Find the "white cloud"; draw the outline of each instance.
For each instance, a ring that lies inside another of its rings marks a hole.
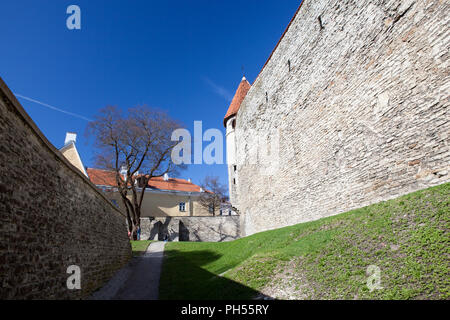
[[[205,82],[211,87],[216,94],[222,97],[229,102],[231,102],[232,98],[232,95],[228,90],[212,81],[212,80],[206,77],[204,77]]]
[[[41,105],[48,108],[65,114],[82,119],[88,121],[93,121],[93,120],[78,114],[67,111],[51,105],[47,104],[31,98],[15,93],[14,93],[16,97],[18,97],[31,102]]]

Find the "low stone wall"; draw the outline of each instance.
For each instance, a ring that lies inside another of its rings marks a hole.
[[[191,241],[214,242],[230,241],[239,238],[240,234],[240,220],[239,216],[212,216],[208,217],[158,217],[153,220],[147,217],[141,219],[141,240],[164,240],[167,234],[167,241]]]
[[[77,299],[84,298],[101,286],[120,268],[126,264],[131,256],[131,247],[127,236],[126,217],[112,205],[80,171],[69,163],[54,146],[50,144],[26,113],[4,82],[0,79],[0,248],[0,299]],[[67,274],[67,268],[72,265],[79,266],[81,273],[81,289],[68,290],[67,281],[71,274]]]

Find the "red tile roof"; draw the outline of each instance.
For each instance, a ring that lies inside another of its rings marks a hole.
[[[155,189],[166,190],[170,190],[190,192],[200,192],[200,186],[194,184],[184,179],[174,178],[169,178],[169,180],[167,181],[163,181],[165,180],[161,177],[153,177],[149,182],[149,187]]]
[[[163,177],[153,177],[148,184],[151,189],[164,190],[176,191],[193,192],[200,192],[200,186],[194,184],[184,179],[173,178],[169,178],[169,181],[164,181]],[[90,180],[96,185],[99,185],[115,187],[116,186],[115,172],[113,171],[104,170],[91,168],[87,168],[87,172]]]
[[[229,118],[237,114],[241,104],[248,92],[251,87],[250,83],[247,81],[245,77],[243,77],[239,85],[233,98],[226,114],[224,118],[224,126],[226,126],[226,123]]]
[[[99,169],[90,168],[86,168],[89,178],[94,185],[111,186],[117,186],[116,182],[115,173],[114,171],[103,170]]]

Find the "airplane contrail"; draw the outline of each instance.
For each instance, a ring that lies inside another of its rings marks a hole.
[[[56,107],[39,101],[22,95],[15,93],[13,94],[18,97],[29,101],[34,103],[39,104],[53,110],[82,119],[86,121],[93,121],[93,120],[78,114],[73,113]]]

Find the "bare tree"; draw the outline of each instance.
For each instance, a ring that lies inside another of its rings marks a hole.
[[[86,132],[87,136],[94,136],[95,140],[94,144],[96,148],[96,164],[101,167],[115,172],[116,184],[126,211],[129,230],[135,240],[136,233],[140,225],[141,209],[145,193],[150,179],[162,176],[166,173],[175,173],[184,166],[176,166],[171,160],[171,151],[178,141],[171,141],[172,132],[181,126],[178,122],[170,118],[166,113],[143,106],[128,109],[125,117],[121,110],[113,106],[109,106],[100,110],[94,121],[89,123]]]
[[[216,214],[216,212],[220,210],[221,204],[227,200],[228,198],[226,194],[227,190],[226,186],[220,183],[219,177],[215,176],[206,176],[201,186],[204,191],[200,197],[200,204],[210,212],[214,217]]]

